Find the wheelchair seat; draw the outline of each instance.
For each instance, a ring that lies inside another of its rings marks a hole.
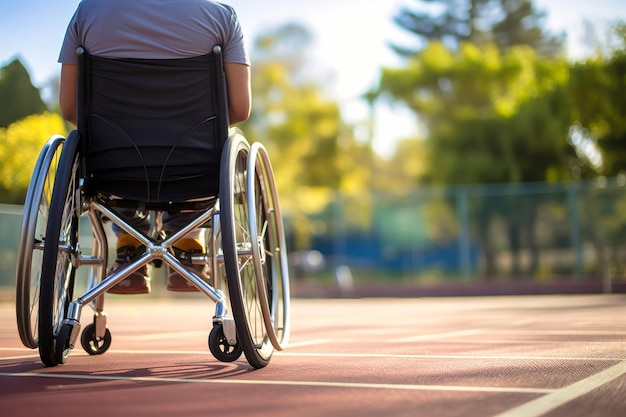
[[[79,50],[80,62],[78,95],[78,126],[85,162],[87,182],[85,191],[87,195],[104,194],[147,203],[167,203],[217,195],[219,186],[219,168],[221,151],[228,136],[228,115],[222,57],[217,48],[206,55],[180,59],[109,59],[90,55],[86,50]]]

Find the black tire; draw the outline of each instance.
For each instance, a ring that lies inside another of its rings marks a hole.
[[[282,351],[288,343],[290,332],[290,293],[287,254],[282,216],[273,172],[267,152],[261,143],[255,143],[251,146],[248,163],[248,200],[251,223],[250,228],[253,258],[260,301],[267,333],[274,348]]]
[[[223,362],[232,362],[237,360],[242,355],[242,348],[238,342],[234,346],[229,344],[225,336],[224,335],[222,325],[219,324],[214,326],[209,334],[208,341],[208,345],[211,352],[215,358]]]
[[[54,180],[65,138],[57,135],[50,138],[43,148],[36,163],[26,195],[17,250],[16,271],[16,314],[19,336],[24,346],[33,349],[38,348],[38,315],[43,246],[49,214],[50,202]]]
[[[110,332],[108,328],[105,329],[105,335],[101,338],[96,337],[95,326],[92,322],[89,325],[85,326],[81,334],[81,345],[86,352],[91,355],[99,355],[105,353],[109,348],[112,342],[112,337]]]
[[[274,351],[265,327],[252,256],[250,236],[250,214],[248,210],[246,184],[248,152],[250,147],[244,137],[239,134],[232,134],[226,143],[222,153],[220,177],[220,216],[225,267],[232,312],[236,324],[238,340],[249,364],[257,369],[267,366]]]
[[[56,353],[56,336],[62,328],[63,321],[66,317],[68,307],[72,297],[76,272],[71,260],[77,252],[78,230],[77,194],[78,184],[78,135],[74,130],[66,141],[61,156],[54,185],[46,233],[43,256],[38,317],[39,353],[42,362],[47,366],[55,366],[60,363]]]

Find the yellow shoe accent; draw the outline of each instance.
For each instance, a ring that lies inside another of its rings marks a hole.
[[[121,233],[118,237],[117,244],[116,246],[118,249],[123,247],[130,246],[136,249],[140,246],[140,242],[130,235],[125,233]]]
[[[167,285],[167,290],[175,292],[198,292],[198,289],[174,270],[169,270]],[[199,239],[189,238],[184,238],[175,244],[174,247],[190,254],[200,254],[205,252],[203,245]],[[208,265],[192,265],[190,260],[186,261],[180,261],[185,265],[191,268],[203,279],[208,282],[210,279],[210,275],[208,269]]]
[[[173,245],[177,248],[183,251],[188,252],[198,252],[196,251],[204,252],[204,247],[200,239],[192,238],[184,238]]]

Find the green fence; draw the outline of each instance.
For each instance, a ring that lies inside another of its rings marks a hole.
[[[338,195],[332,208],[315,219],[322,233],[314,233],[313,245],[329,259],[331,266],[346,265],[353,269],[355,280],[359,277],[377,279],[383,274],[406,281],[427,281],[447,279],[486,280],[532,279],[537,281],[595,279],[609,280],[626,277],[626,175],[615,178],[601,178],[590,181],[458,186],[422,188],[408,195],[381,194],[351,198]]]
[[[325,256],[327,269],[306,273],[310,276],[329,276],[339,268],[349,267],[355,281],[382,278],[407,282],[429,282],[435,280],[458,280],[469,281],[528,279],[538,281],[596,279],[606,282],[626,278],[626,176],[585,181],[550,183],[486,185],[422,188],[408,195],[364,194],[354,198],[338,195],[332,205],[324,213],[308,218],[310,234],[308,247],[299,249],[313,249]],[[0,205],[0,285],[13,285],[17,244],[22,208],[18,206]],[[293,238],[292,228],[287,220],[287,235]],[[297,280],[303,272],[296,269],[293,277]]]
[[[5,286],[10,285],[14,285],[15,281],[15,272],[16,252],[21,222],[22,206],[6,205],[0,204],[0,285]]]

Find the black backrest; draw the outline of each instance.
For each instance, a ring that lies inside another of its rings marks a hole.
[[[228,136],[228,115],[221,49],[217,46],[207,55],[181,59],[109,59],[93,56],[80,48],[78,52],[81,57],[78,92],[78,130],[81,138],[87,192],[114,195],[130,200],[156,203],[186,200],[217,195],[219,180],[219,163],[222,148]]]

